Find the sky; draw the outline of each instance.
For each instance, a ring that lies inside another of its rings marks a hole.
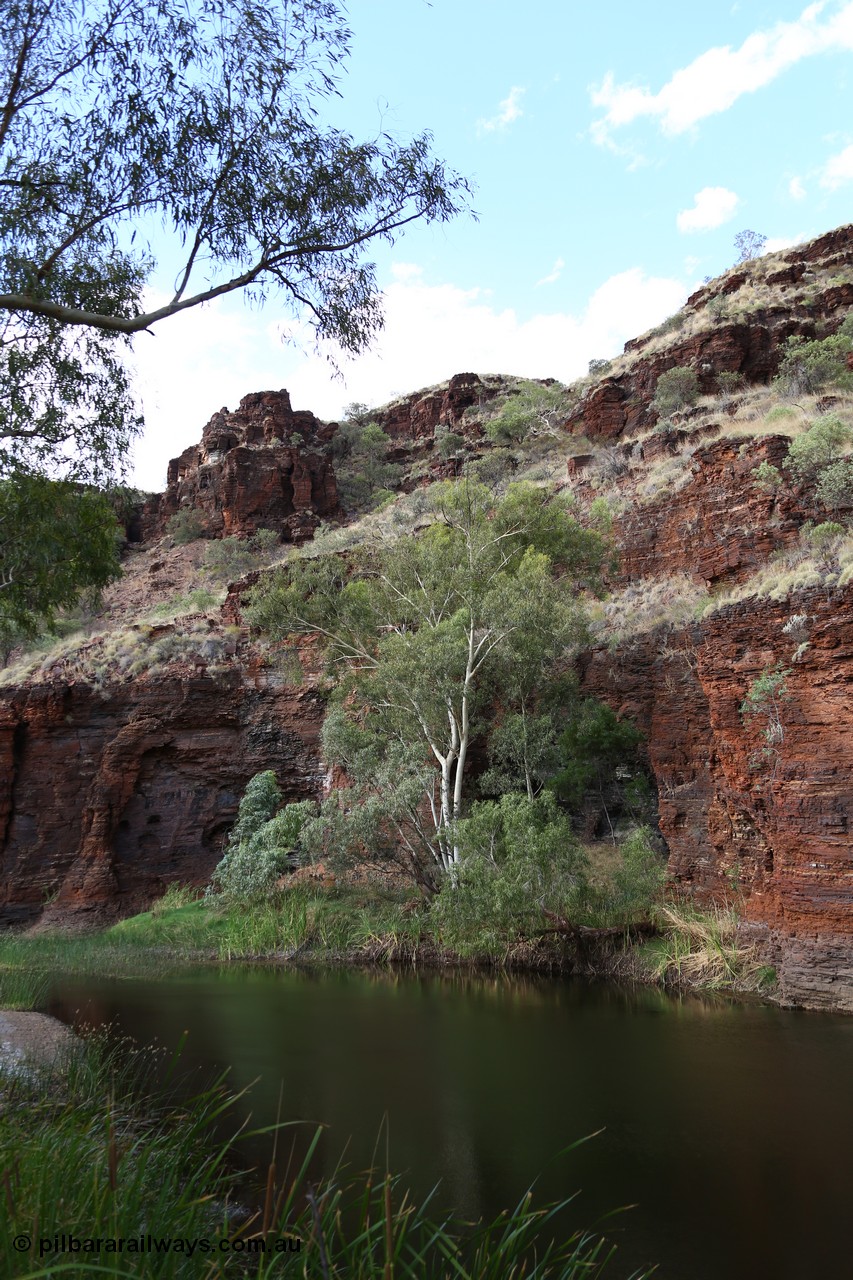
[[[703,280],[733,265],[735,235],[748,228],[768,237],[767,250],[795,244],[853,219],[853,0],[774,0],[685,6],[684,0],[597,0],[351,0],[346,9],[354,39],[339,99],[329,104],[329,122],[363,139],[383,129],[402,141],[429,129],[437,156],[472,181],[477,220],[465,216],[439,226],[412,225],[394,246],[370,250],[384,298],[385,328],[369,352],[340,364],[340,375],[300,337],[300,326],[273,296],[260,311],[234,295],[164,322],[134,340],[137,380],[147,426],[135,455],[134,483],[145,489],[163,489],[168,460],[198,440],[210,415],[253,391],[288,388],[294,406],[333,421],[352,400],[374,405],[465,371],[572,380],[586,372],[590,359],[615,356],[625,341],[669,316]],[[152,298],[163,296],[169,282],[163,275],[151,279]]]

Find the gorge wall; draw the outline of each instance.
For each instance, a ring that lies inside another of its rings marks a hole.
[[[762,460],[779,466],[789,443],[782,434],[730,434],[725,409],[695,432],[688,413],[670,430],[652,433],[654,384],[662,370],[689,363],[710,391],[719,372],[741,372],[747,383],[766,383],[778,365],[780,346],[791,333],[833,332],[853,302],[853,284],[834,278],[853,264],[853,228],[842,228],[819,240],[728,273],[691,297],[676,330],[630,343],[612,369],[584,382],[566,422],[568,453],[573,433],[591,442],[592,454],[570,457],[568,481],[582,506],[596,493],[590,474],[603,458],[614,467],[620,566],[611,585],[627,611],[642,611],[642,595],[681,576],[720,599],[706,616],[641,624],[613,645],[593,647],[581,660],[582,686],[636,721],[645,734],[673,882],[704,899],[736,894],[744,903],[744,930],[760,941],[778,970],[782,997],[796,1003],[853,1009],[853,583],[812,584],[725,601],[721,595],[797,545],[802,525],[818,513],[808,485],[772,493],[758,486],[753,472]],[[218,620],[206,620],[221,641],[215,662],[200,651],[132,676],[114,663],[102,678],[65,660],[0,691],[0,921],[7,924],[111,918],[145,906],[173,880],[203,885],[218,859],[245,783],[259,769],[274,768],[288,800],[320,795],[325,783],[319,745],[325,685],[309,645],[298,681],[255,648],[243,624],[239,588],[233,588]],[[165,552],[169,519],[183,509],[199,515],[207,539],[273,528],[286,543],[309,539],[319,522],[341,517],[332,447],[336,426],[292,408],[286,391],[247,395],[236,411],[214,414],[198,443],[170,463],[167,488],[143,512],[142,537],[109,608],[150,596],[153,584],[178,582],[176,550]],[[464,373],[438,388],[400,399],[375,414],[401,458],[433,458],[437,428],[447,427],[486,447],[475,410],[502,393],[504,379]],[[772,759],[761,761],[761,724],[745,724],[740,707],[755,677],[778,666],[788,672],[782,738]],[[753,308],[738,316],[730,311],[746,292]],[[660,488],[643,491],[658,470]]]

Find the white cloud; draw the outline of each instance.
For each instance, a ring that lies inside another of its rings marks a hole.
[[[830,190],[835,190],[839,187],[853,181],[853,145],[850,145],[837,154],[829,158],[823,168],[820,179],[821,186]]]
[[[706,187],[695,194],[693,207],[679,212],[676,218],[677,228],[682,234],[713,229],[732,219],[740,201],[736,193],[724,187]]]
[[[482,118],[477,122],[477,134],[487,133],[505,129],[524,114],[520,104],[526,91],[525,87],[513,86],[506,98],[499,103],[499,110],[496,115],[488,119]]]
[[[729,109],[743,94],[759,90],[801,59],[832,50],[853,50],[853,2],[844,3],[832,15],[820,20],[827,5],[825,0],[807,6],[795,21],[778,23],[768,30],[751,34],[737,50],[727,45],[709,49],[674,74],[657,93],[644,86],[616,84],[612,71],[606,74],[601,84],[591,89],[592,105],[604,109],[604,115],[592,125],[592,139],[603,144],[611,132],[645,116],[658,120],[665,135],[681,134],[705,118]]]
[[[553,283],[558,280],[565,266],[565,261],[559,256],[555,262],[550,272],[536,283],[536,287]]]
[[[464,371],[512,373],[532,377],[554,376],[566,382],[586,372],[589,360],[617,354],[625,340],[651,327],[682,305],[687,291],[679,280],[647,276],[637,267],[609,278],[595,291],[580,314],[541,313],[524,320],[512,309],[496,310],[483,289],[464,290],[452,284],[429,285],[413,264],[400,264],[385,292],[386,325],[371,352],[342,364],[343,380],[335,380],[325,360],[281,344],[279,324],[267,315],[239,308],[237,302],[217,302],[199,312],[165,322],[156,338],[137,338],[139,370],[148,425],[144,441],[137,450],[136,483],[145,488],[163,488],[167,460],[200,439],[203,426],[223,404],[234,409],[242,396],[253,391],[288,387],[294,408],[310,409],[326,420],[338,418],[344,405],[354,400],[377,404]]]
[[[774,253],[801,243],[805,240],[805,235],[798,235],[793,237],[775,237],[768,238],[762,250],[762,254]]]
[[[807,193],[802,181],[799,177],[796,176],[790,180],[788,187],[788,191],[791,198],[798,201],[804,199]]]

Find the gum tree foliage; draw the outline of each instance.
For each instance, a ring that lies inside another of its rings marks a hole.
[[[33,638],[45,625],[51,626],[56,610],[73,607],[83,587],[95,593],[113,579],[117,574],[119,530],[108,497],[70,482],[55,482],[37,474],[22,474],[14,480],[0,480],[0,649],[6,657],[14,646]]]
[[[744,230],[737,234],[734,241],[735,248],[738,255],[735,261],[737,265],[750,261],[760,256],[764,251],[768,236],[749,230]]]
[[[575,809],[580,809],[586,795],[593,793],[602,798],[617,779],[619,767],[638,765],[638,749],[642,741],[642,734],[633,724],[619,718],[608,705],[595,699],[584,699],[561,735],[558,744],[560,764],[549,784],[558,797]]]
[[[317,807],[310,801],[287,804],[279,813],[282,796],[273,771],[269,770],[255,775],[248,784],[239,805],[237,820],[230,834],[225,855],[215,869],[211,881],[210,891],[233,901],[247,901],[268,895],[298,849],[302,829]]]
[[[129,338],[180,312],[236,290],[259,304],[270,294],[316,335],[354,353],[365,349],[382,322],[374,268],[364,251],[376,239],[390,241],[413,220],[445,221],[467,205],[468,185],[433,157],[428,133],[401,144],[384,133],[361,142],[320,118],[336,96],[351,38],[340,7],[331,0],[196,0],[0,0],[0,481],[33,474],[103,484],[122,471],[130,444],[141,427],[127,362]],[[144,292],[157,265],[173,278],[165,298]],[[97,568],[77,584],[98,580]],[[74,508],[65,504],[62,525]]]
[[[315,848],[367,848],[402,858],[426,889],[435,886],[439,874],[454,866],[461,856],[455,830],[465,811],[469,755],[473,738],[487,728],[496,695],[515,713],[556,659],[569,651],[584,634],[576,588],[596,581],[608,554],[602,538],[578,525],[561,499],[529,485],[515,485],[497,505],[486,487],[469,478],[434,487],[432,524],[421,536],[363,550],[351,563],[330,557],[298,561],[254,588],[249,621],[272,638],[314,631],[324,638],[330,662],[341,678],[324,730],[325,759],[344,767],[353,787],[335,792],[314,832]]]

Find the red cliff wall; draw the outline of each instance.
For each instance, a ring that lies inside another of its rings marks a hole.
[[[324,705],[312,683],[290,688],[270,672],[245,676],[236,668],[213,676],[174,672],[97,691],[86,685],[43,684],[15,690],[0,702],[0,922],[32,922],[49,901],[45,919],[108,918],[144,908],[174,880],[202,886],[222,854],[223,839],[235,819],[240,796],[248,780],[259,770],[274,769],[288,800],[318,795],[322,782],[318,745]]]

